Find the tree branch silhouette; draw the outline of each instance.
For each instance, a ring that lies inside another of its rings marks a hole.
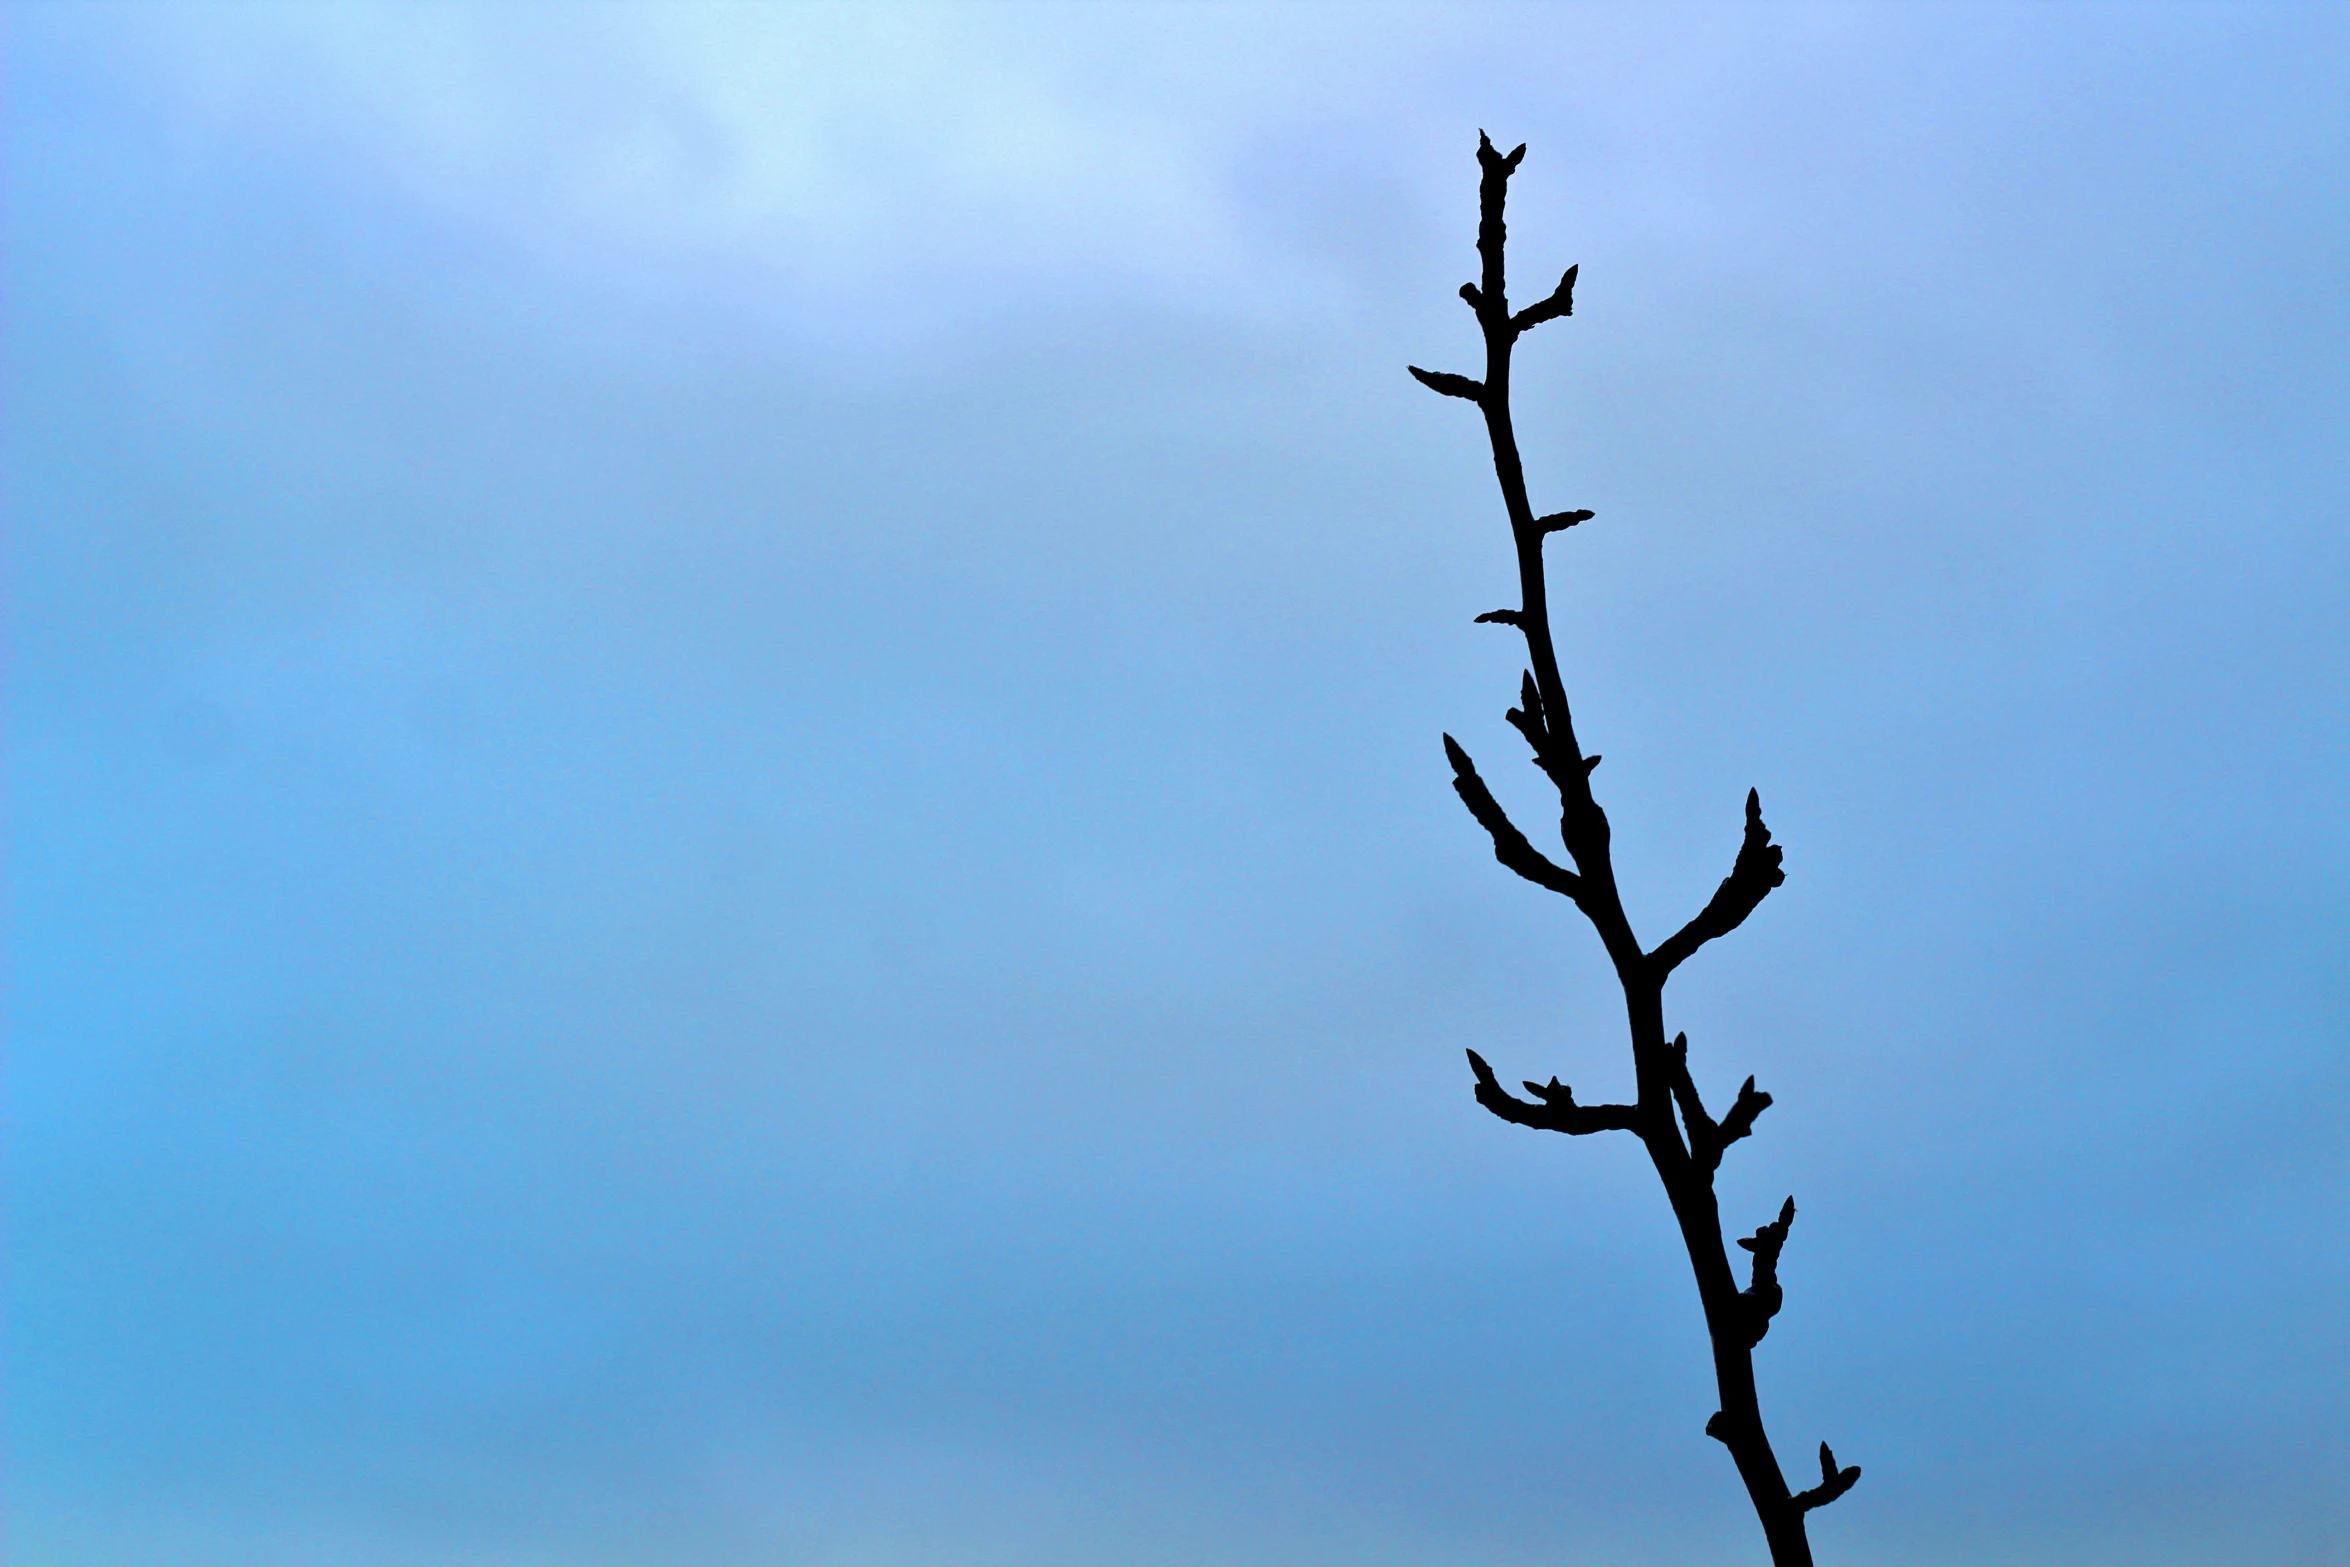
[[[1527,1081],[1522,1084],[1539,1103],[1521,1102],[1501,1088],[1489,1065],[1473,1049],[1466,1053],[1476,1079],[1475,1096],[1478,1102],[1502,1119],[1526,1126],[1580,1135],[1606,1130],[1634,1130],[1637,1124],[1635,1107],[1620,1105],[1578,1106],[1573,1099],[1572,1090],[1553,1076],[1546,1086]]]
[[[1636,1084],[1633,1104],[1578,1105],[1566,1085],[1525,1083],[1530,1101],[1508,1094],[1482,1056],[1468,1051],[1477,1103],[1511,1124],[1575,1135],[1622,1129],[1640,1137],[1665,1190],[1690,1259],[1713,1348],[1719,1406],[1704,1428],[1728,1448],[1762,1526],[1775,1567],[1812,1567],[1805,1516],[1851,1489],[1861,1471],[1839,1467],[1823,1442],[1821,1485],[1792,1493],[1762,1424],[1751,1357],[1784,1302],[1777,1268],[1796,1213],[1793,1199],[1739,1245],[1751,1254],[1748,1284],[1739,1288],[1725,1246],[1713,1179],[1727,1147],[1749,1136],[1770,1099],[1749,1076],[1720,1120],[1708,1113],[1689,1070],[1687,1036],[1663,1034],[1663,989],[1672,972],[1707,943],[1736,929],[1784,879],[1781,851],[1763,821],[1758,792],[1748,792],[1744,836],[1728,875],[1696,916],[1651,952],[1637,942],[1623,907],[1612,864],[1609,823],[1591,788],[1599,757],[1581,752],[1552,639],[1543,552],[1546,538],[1592,518],[1589,509],[1536,514],[1530,504],[1509,401],[1512,352],[1520,335],[1543,323],[1571,315],[1578,268],[1570,266],[1550,296],[1513,314],[1506,295],[1506,187],[1527,149],[1501,154],[1479,133],[1481,277],[1459,290],[1479,324],[1486,352],[1483,378],[1408,366],[1421,385],[1479,408],[1516,551],[1521,603],[1476,617],[1520,632],[1528,650],[1518,706],[1506,713],[1559,797],[1559,838],[1574,869],[1555,864],[1508,818],[1460,744],[1444,736],[1455,791],[1492,842],[1495,858],[1522,878],[1572,899],[1590,921],[1613,963],[1626,1004]]]

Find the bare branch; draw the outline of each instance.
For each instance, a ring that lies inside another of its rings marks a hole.
[[[1644,952],[1634,938],[1615,879],[1607,819],[1588,783],[1600,757],[1582,755],[1551,631],[1545,538],[1591,519],[1590,509],[1534,514],[1510,405],[1511,358],[1522,333],[1571,313],[1579,267],[1569,267],[1547,298],[1513,314],[1507,297],[1507,188],[1526,148],[1500,153],[1481,131],[1478,141],[1478,279],[1458,292],[1475,314],[1485,354],[1482,380],[1412,367],[1411,374],[1438,393],[1478,403],[1516,550],[1519,592],[1516,606],[1476,616],[1478,622],[1514,626],[1526,637],[1528,665],[1519,704],[1506,715],[1560,794],[1560,835],[1572,871],[1539,854],[1500,809],[1464,751],[1447,735],[1455,789],[1493,840],[1496,858],[1522,877],[1572,897],[1593,922],[1625,992],[1639,1093],[1634,1105],[1579,1106],[1565,1084],[1525,1082],[1526,1100],[1504,1091],[1485,1061],[1470,1050],[1477,1101],[1502,1120],[1578,1135],[1606,1129],[1632,1130],[1643,1142],[1680,1220],[1715,1352],[1719,1407],[1705,1429],[1729,1447],[1763,1528],[1774,1567],[1812,1567],[1804,1513],[1849,1489],[1859,1471],[1837,1470],[1823,1445],[1821,1487],[1792,1498],[1764,1427],[1752,1374],[1752,1354],[1783,1302],[1777,1267],[1795,1212],[1792,1201],[1741,1246],[1753,1254],[1750,1285],[1741,1292],[1728,1266],[1713,1179],[1727,1146],[1747,1136],[1770,1099],[1748,1078],[1720,1121],[1708,1112],[1688,1070],[1686,1035],[1667,1043],[1661,1029],[1663,987],[1673,970],[1706,942],[1735,929],[1784,878],[1781,853],[1761,820],[1758,794],[1749,792],[1745,835],[1729,875],[1696,918],[1652,952]],[[1686,1147],[1674,1134],[1676,1110],[1688,1133]]]
[[[1679,1033],[1668,1046],[1675,1067],[1669,1088],[1681,1111],[1691,1155],[1701,1167],[1709,1171],[1718,1165],[1719,1155],[1718,1147],[1719,1127],[1704,1107],[1689,1070],[1687,1061],[1688,1041],[1685,1033]]]
[[[1444,736],[1445,749],[1455,771],[1454,787],[1472,815],[1491,835],[1496,859],[1522,877],[1570,898],[1580,898],[1581,879],[1543,856],[1508,819],[1477,772],[1470,758],[1449,734]]]
[[[1833,1502],[1852,1488],[1862,1473],[1859,1465],[1839,1469],[1830,1445],[1823,1441],[1819,1449],[1822,1477],[1821,1485],[1797,1494],[1790,1499],[1797,1512],[1807,1512]]]
[[[1752,1237],[1740,1238],[1736,1244],[1754,1254],[1750,1286],[1737,1297],[1744,1307],[1746,1342],[1749,1349],[1767,1334],[1769,1323],[1783,1304],[1783,1293],[1777,1277],[1777,1264],[1796,1210],[1791,1196],[1787,1198],[1777,1219],[1757,1230]]]
[[[1520,706],[1506,711],[1505,718],[1526,740],[1534,754],[1534,761],[1547,773],[1551,772],[1553,759],[1550,735],[1539,690],[1531,672],[1522,672]]]
[[[1750,789],[1746,810],[1745,836],[1731,871],[1701,912],[1648,956],[1659,982],[1707,941],[1735,930],[1771,890],[1784,883],[1783,850],[1770,841],[1770,834],[1761,817],[1758,792]]]
[[[1514,171],[1522,160],[1527,150],[1526,144],[1521,143],[1507,155],[1499,154],[1492,145],[1485,132],[1480,129],[1480,141],[1477,155],[1481,166],[1488,176],[1498,174],[1504,181]]]
[[[1485,395],[1485,387],[1481,382],[1455,373],[1425,370],[1417,366],[1407,365],[1408,372],[1422,384],[1444,395],[1460,398],[1482,405]]]
[[[1509,320],[1512,332],[1521,333],[1547,321],[1572,314],[1573,306],[1572,293],[1579,270],[1579,263],[1567,269],[1554,293],[1544,300],[1517,313]]]
[[[1749,1135],[1759,1114],[1774,1102],[1771,1094],[1756,1089],[1754,1076],[1750,1075],[1742,1085],[1731,1110],[1722,1120],[1719,1135],[1720,1147],[1724,1148]]]
[[[1497,1117],[1513,1123],[1575,1135],[1586,1135],[1605,1130],[1632,1130],[1637,1124],[1637,1109],[1626,1105],[1576,1105],[1571,1090],[1554,1076],[1546,1086],[1525,1082],[1524,1086],[1540,1103],[1520,1101],[1502,1089],[1488,1064],[1473,1049],[1466,1052],[1476,1078],[1475,1099]]]
[[[1688,1068],[1686,1033],[1677,1035],[1670,1045],[1674,1064],[1673,1095],[1680,1108],[1688,1134],[1689,1150],[1693,1161],[1708,1175],[1717,1170],[1726,1147],[1750,1134],[1756,1117],[1773,1102],[1770,1095],[1757,1090],[1751,1074],[1742,1085],[1729,1112],[1717,1124],[1706,1111]]]

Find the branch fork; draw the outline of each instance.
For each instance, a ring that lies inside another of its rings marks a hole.
[[[1496,860],[1520,877],[1571,899],[1592,923],[1615,967],[1626,1001],[1638,1090],[1634,1104],[1583,1105],[1564,1083],[1524,1081],[1525,1099],[1506,1091],[1479,1052],[1467,1051],[1477,1104],[1511,1124],[1574,1135],[1631,1130],[1646,1146],[1681,1229],[1713,1341],[1720,1403],[1706,1430],[1729,1448],[1765,1533],[1774,1567],[1813,1567],[1804,1517],[1850,1489],[1860,1470],[1839,1467],[1823,1443],[1821,1485],[1792,1495],[1762,1424],[1751,1357],[1784,1302],[1777,1268],[1796,1210],[1790,1197],[1773,1220],[1737,1243],[1752,1255],[1748,1284],[1740,1290],[1724,1242],[1714,1180],[1727,1148],[1749,1136],[1770,1099],[1749,1076],[1719,1120],[1709,1114],[1689,1070],[1687,1036],[1664,1037],[1662,992],[1671,974],[1704,944],[1735,930],[1784,879],[1783,856],[1762,819],[1758,792],[1747,795],[1744,834],[1729,874],[1694,918],[1651,951],[1636,940],[1617,888],[1607,818],[1590,787],[1599,756],[1581,754],[1551,630],[1545,560],[1547,539],[1592,518],[1589,509],[1537,514],[1530,503],[1510,408],[1510,361],[1518,337],[1539,324],[1571,315],[1578,267],[1569,266],[1547,298],[1512,314],[1505,269],[1507,184],[1527,149],[1501,153],[1479,133],[1479,279],[1459,289],[1479,324],[1487,358],[1483,379],[1410,366],[1421,385],[1480,408],[1519,565],[1518,604],[1476,616],[1478,623],[1507,625],[1524,635],[1528,657],[1517,704],[1505,714],[1559,794],[1559,836],[1574,869],[1552,861],[1509,819],[1461,745],[1444,736],[1454,790],[1491,842]]]
[[[1671,1045],[1674,1069],[1673,1096],[1681,1109],[1691,1158],[1707,1175],[1717,1170],[1726,1147],[1750,1135],[1757,1116],[1773,1102],[1771,1095],[1756,1089],[1753,1075],[1744,1081],[1729,1112],[1718,1123],[1707,1113],[1687,1065],[1687,1035],[1677,1034]]]
[[[1818,1453],[1822,1476],[1821,1484],[1791,1497],[1792,1506],[1800,1513],[1813,1510],[1831,1503],[1849,1491],[1863,1472],[1858,1465],[1839,1469],[1831,1447],[1823,1440]]]

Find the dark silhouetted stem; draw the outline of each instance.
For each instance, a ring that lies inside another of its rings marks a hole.
[[[1493,841],[1496,858],[1520,876],[1571,898],[1591,922],[1615,966],[1626,1004],[1637,1087],[1632,1105],[1582,1106],[1554,1076],[1546,1086],[1526,1083],[1532,1102],[1510,1096],[1478,1053],[1470,1052],[1477,1101],[1504,1121],[1574,1135],[1624,1129],[1640,1137],[1661,1180],[1689,1255],[1713,1346],[1719,1405],[1705,1429],[1728,1448],[1760,1520],[1776,1567],[1811,1567],[1805,1515],[1849,1490],[1860,1470],[1838,1469],[1823,1443],[1821,1486],[1792,1495],[1762,1424],[1752,1357],[1782,1302],[1777,1266],[1794,1217],[1794,1203],[1739,1244],[1754,1254],[1748,1287],[1739,1288],[1723,1237],[1713,1178],[1727,1147],[1748,1135],[1769,1098],[1749,1078],[1718,1123],[1706,1110],[1688,1069],[1686,1036],[1665,1039],[1661,995],[1671,972],[1708,941],[1734,930],[1783,879],[1780,848],[1771,842],[1755,792],[1747,796],[1745,836],[1730,873],[1702,911],[1652,953],[1640,947],[1624,911],[1612,866],[1609,825],[1589,782],[1598,759],[1581,752],[1553,644],[1543,554],[1546,537],[1591,518],[1587,509],[1536,515],[1529,500],[1509,404],[1512,354],[1518,337],[1535,326],[1571,314],[1577,269],[1570,267],[1550,296],[1512,316],[1507,297],[1505,206],[1508,180],[1526,153],[1523,145],[1505,156],[1479,135],[1481,277],[1459,291],[1476,314],[1487,350],[1483,380],[1411,367],[1413,377],[1441,394],[1475,403],[1484,417],[1497,478],[1516,548],[1522,602],[1477,618],[1517,629],[1525,639],[1530,668],[1510,717],[1560,796],[1560,839],[1574,867],[1571,872],[1549,860],[1509,821],[1462,748],[1445,736],[1457,793]]]

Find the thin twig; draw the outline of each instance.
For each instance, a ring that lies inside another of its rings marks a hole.
[[[1609,824],[1589,782],[1599,759],[1580,750],[1554,648],[1543,554],[1546,537],[1591,519],[1589,509],[1536,515],[1530,504],[1510,406],[1511,355],[1518,336],[1535,325],[1571,315],[1578,269],[1570,266],[1548,298],[1512,315],[1507,298],[1505,210],[1508,180],[1524,157],[1523,145],[1504,155],[1479,134],[1481,278],[1459,290],[1479,322],[1487,353],[1483,380],[1410,367],[1422,385],[1477,406],[1483,417],[1519,566],[1520,605],[1476,617],[1515,628],[1526,638],[1529,665],[1516,706],[1507,715],[1560,795],[1560,839],[1575,867],[1571,872],[1543,855],[1505,815],[1464,750],[1447,734],[1444,743],[1461,799],[1492,840],[1496,858],[1515,873],[1572,899],[1591,922],[1614,964],[1626,1003],[1637,1091],[1633,1104],[1579,1105],[1565,1084],[1526,1082],[1531,1101],[1507,1093],[1481,1055],[1469,1051],[1477,1101],[1504,1121],[1574,1135],[1627,1129],[1640,1137],[1667,1193],[1689,1255],[1713,1345],[1720,1405],[1705,1427],[1729,1449],[1765,1532],[1774,1567],[1812,1567],[1804,1515],[1849,1490],[1860,1470],[1838,1469],[1823,1443],[1821,1486],[1792,1495],[1763,1429],[1751,1356],[1784,1301],[1777,1267],[1796,1210],[1790,1197],[1777,1218],[1738,1243],[1753,1254],[1749,1283],[1739,1288],[1725,1248],[1713,1181],[1725,1148],[1747,1136],[1771,1099],[1748,1078],[1719,1122],[1708,1113],[1690,1075],[1686,1035],[1665,1041],[1661,992],[1672,971],[1705,943],[1734,930],[1784,878],[1781,853],[1762,821],[1758,793],[1748,795],[1745,836],[1730,873],[1697,916],[1651,953],[1634,936],[1615,881]]]

